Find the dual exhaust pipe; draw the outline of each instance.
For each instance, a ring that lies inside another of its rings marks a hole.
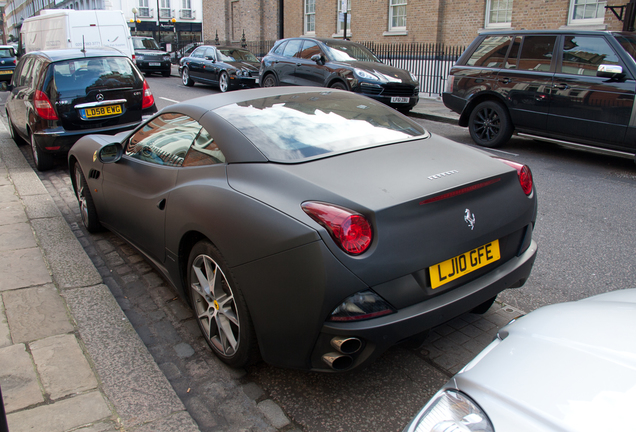
[[[345,370],[352,366],[354,361],[351,355],[360,350],[362,346],[362,342],[360,339],[353,337],[343,337],[337,336],[332,338],[330,342],[333,348],[334,348],[339,352],[331,352],[323,355],[322,360],[334,370],[339,371]]]

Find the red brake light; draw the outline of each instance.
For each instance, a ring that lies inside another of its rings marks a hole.
[[[531,195],[533,188],[533,181],[532,174],[530,168],[526,165],[520,164],[509,160],[503,159],[498,159],[510,166],[516,169],[521,187],[526,195]]]
[[[359,255],[368,249],[371,243],[373,236],[371,225],[367,219],[362,215],[342,207],[331,204],[316,202],[306,202],[302,204],[302,209],[313,219],[328,230],[329,233],[338,246],[351,255]]]
[[[49,120],[58,120],[58,117],[49,99],[46,94],[39,90],[36,90],[34,99],[34,103],[36,110],[38,114],[42,119]]]
[[[143,87],[142,109],[145,109],[151,107],[154,103],[154,97],[146,80],[144,80]]]

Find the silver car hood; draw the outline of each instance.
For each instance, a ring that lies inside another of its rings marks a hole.
[[[517,320],[500,331],[501,340],[496,340],[472,361],[449,382],[446,388],[455,387],[467,394],[477,402],[490,418],[497,432],[516,431],[603,431],[636,430],[633,413],[636,401],[636,289],[630,289],[604,294],[579,301],[543,307]]]

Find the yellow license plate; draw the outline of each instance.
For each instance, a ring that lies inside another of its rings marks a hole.
[[[120,114],[122,113],[122,109],[121,105],[112,105],[108,106],[103,106],[92,108],[85,108],[86,118],[91,118],[105,116]]]
[[[13,72],[13,70],[0,70],[0,74],[12,74]]]
[[[494,241],[465,253],[430,267],[429,271],[431,282],[431,287],[434,289],[487,265],[500,259],[500,252],[498,239]]]

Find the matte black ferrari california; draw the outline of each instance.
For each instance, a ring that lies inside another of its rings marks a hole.
[[[530,273],[538,247],[532,239],[538,200],[529,168],[432,135],[415,122],[379,102],[347,91],[309,87],[252,89],[208,96],[169,106],[133,132],[116,136],[88,135],[76,143],[69,154],[69,165],[84,224],[90,232],[106,226],[140,250],[191,303],[203,334],[216,355],[231,366],[243,366],[261,358],[272,365],[321,371],[349,370],[373,360],[387,348],[468,311],[486,311],[500,290],[523,285]]]

